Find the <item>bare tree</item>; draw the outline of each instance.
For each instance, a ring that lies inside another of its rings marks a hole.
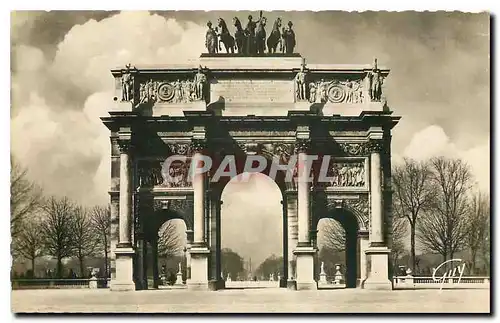
[[[418,229],[418,238],[425,250],[432,252],[436,252],[442,255],[444,260],[452,259],[455,253],[460,250],[465,246],[465,237],[467,233],[467,221],[466,217],[468,208],[468,192],[471,186],[471,173],[468,165],[459,159],[450,159],[443,157],[440,157],[431,159],[432,170],[431,183],[436,186],[436,191],[429,211],[422,217]]]
[[[71,230],[73,238],[74,254],[79,262],[80,276],[85,277],[84,264],[85,258],[94,255],[97,246],[98,240],[97,241],[98,236],[93,224],[92,219],[87,209],[81,206],[76,206],[73,211],[73,218],[71,222],[72,227]]]
[[[70,257],[74,254],[73,223],[75,205],[66,197],[63,198],[49,197],[43,205],[45,217],[41,223],[41,232],[44,242],[44,247],[48,254],[56,258],[57,262],[56,274],[60,279],[62,276],[62,259]]]
[[[486,268],[485,269],[488,275],[490,274],[490,259],[491,255],[490,252],[491,244],[490,231],[491,227],[490,216],[486,218],[484,239],[482,241],[482,242],[480,250],[483,262],[484,262]],[[488,204],[488,209],[490,209],[490,207]]]
[[[94,206],[91,211],[91,215],[92,223],[98,237],[99,247],[100,251],[104,252],[105,268],[105,277],[108,277],[108,257],[110,250],[110,236],[111,222],[110,207],[98,206]]]
[[[35,260],[42,255],[43,251],[43,238],[41,234],[41,226],[40,222],[35,219],[28,220],[23,221],[23,225],[22,229],[16,237],[16,242],[15,244],[18,254],[27,259],[31,261],[31,265],[33,277],[35,277]]]
[[[471,253],[471,270],[473,275],[476,268],[476,261],[478,253],[484,248],[484,242],[488,240],[488,235],[490,211],[490,200],[488,195],[484,195],[479,192],[473,196],[472,196],[468,213],[466,243]]]
[[[177,256],[183,249],[181,237],[178,229],[173,221],[166,221],[161,227],[159,231],[158,248],[158,254],[162,256],[167,257]]]
[[[404,254],[405,250],[404,240],[407,236],[407,222],[405,218],[401,218],[395,217],[392,222],[392,242],[391,253],[393,261],[392,263],[397,267],[397,260]],[[395,272],[397,272],[397,268],[395,267]]]
[[[19,234],[22,226],[22,222],[28,215],[37,211],[40,205],[42,191],[38,186],[28,179],[27,174],[27,169],[22,167],[15,159],[12,155],[11,157],[11,178],[10,189],[11,195],[10,199],[11,217],[11,235],[13,239]]]
[[[395,166],[392,174],[393,186],[394,190],[393,209],[397,218],[404,218],[408,221],[410,229],[410,250],[411,268],[415,273],[416,267],[416,255],[415,251],[416,233],[417,222],[421,214],[429,208],[433,200],[434,194],[431,182],[432,173],[429,162],[420,162],[410,159],[405,158],[403,164]]]
[[[346,234],[344,228],[337,220],[329,219],[323,224],[322,232],[324,243],[326,248],[339,252],[345,251],[346,247]]]

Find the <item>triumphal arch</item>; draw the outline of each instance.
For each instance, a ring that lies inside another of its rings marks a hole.
[[[165,221],[176,218],[183,219],[187,228],[189,263],[187,284],[190,289],[224,289],[224,282],[221,276],[221,238],[220,223],[222,190],[232,177],[248,170],[266,174],[274,180],[282,192],[284,265],[285,273],[279,286],[301,290],[316,289],[318,277],[317,248],[316,242],[318,221],[323,218],[334,218],[341,222],[346,231],[347,263],[346,283],[348,287],[360,286],[367,289],[391,289],[390,249],[391,243],[391,130],[400,118],[393,116],[382,93],[382,83],[390,71],[374,63],[363,65],[326,65],[310,64],[297,53],[249,55],[212,53],[200,55],[199,60],[183,65],[143,66],[127,66],[112,70],[116,83],[116,95],[113,109],[102,120],[111,133],[111,187],[112,251],[113,255],[111,290],[147,289],[146,267],[153,266],[153,274],[158,280],[158,263],[148,263],[147,250],[157,253],[158,230]],[[351,268],[358,266],[359,278]],[[193,167],[203,171],[192,172]]]

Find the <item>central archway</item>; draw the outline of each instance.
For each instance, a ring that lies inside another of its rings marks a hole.
[[[336,264],[342,265],[340,271],[343,277],[346,288],[356,288],[359,273],[358,262],[359,257],[358,244],[358,235],[359,227],[356,216],[350,211],[344,208],[335,208],[330,210],[319,219],[316,225],[318,232],[318,247],[320,247],[319,261],[327,261],[327,273],[332,281],[337,280],[335,276],[337,271],[335,267]]]
[[[276,182],[265,174],[259,173],[241,173],[230,180],[224,187],[221,194],[221,219],[220,223],[221,237],[221,255],[220,260],[221,275],[225,282],[225,288],[245,288],[280,287],[280,281],[285,279],[286,271],[285,256],[286,252],[284,242],[286,238],[286,228],[284,222],[282,201],[283,197],[282,192]]]

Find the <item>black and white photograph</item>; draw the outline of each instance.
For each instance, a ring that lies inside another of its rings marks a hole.
[[[10,157],[5,166],[10,168],[10,307],[12,313],[265,313],[327,313],[331,314],[392,313],[491,313],[491,146],[491,16],[489,12],[439,11],[169,10],[161,10],[10,10]]]

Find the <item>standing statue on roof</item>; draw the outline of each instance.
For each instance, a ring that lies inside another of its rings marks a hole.
[[[206,37],[205,46],[210,54],[214,54],[217,53],[218,47],[217,45],[218,41],[217,42],[218,38],[216,31],[212,28],[212,24],[211,21],[208,21],[207,24],[208,29],[206,33]]]
[[[256,54],[256,47],[255,40],[256,36],[255,32],[257,27],[257,23],[261,23],[260,22],[262,18],[262,11],[260,11],[260,13],[259,20],[255,21],[253,21],[253,19],[252,15],[248,15],[248,21],[245,30],[246,41],[247,43],[246,48],[247,52],[244,54],[248,54],[251,55]]]
[[[296,45],[295,34],[292,28],[293,24],[290,20],[287,25],[287,28],[283,31],[283,35],[282,35],[284,43],[284,50],[286,54],[292,54]]]

